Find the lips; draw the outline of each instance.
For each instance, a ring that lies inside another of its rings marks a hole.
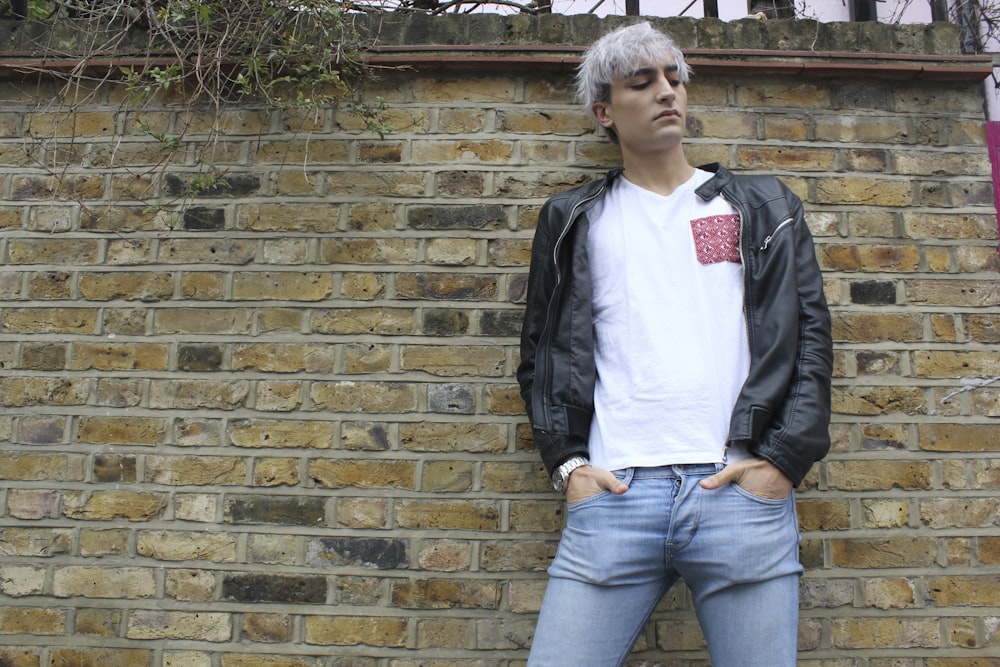
[[[658,120],[662,118],[669,117],[679,117],[680,115],[679,111],[673,109],[669,109],[661,112],[654,118]]]

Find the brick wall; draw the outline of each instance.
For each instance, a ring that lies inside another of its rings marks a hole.
[[[570,103],[567,87],[576,50],[606,26],[594,17],[414,19],[385,27],[379,63],[420,66],[384,72],[365,92],[386,98],[395,132],[380,140],[351,115],[330,109],[314,117],[246,107],[231,115],[211,160],[228,174],[225,184],[165,213],[137,200],[140,192],[169,199],[195,172],[183,163],[154,179],[161,148],[120,111],[114,88],[68,115],[49,102],[52,88],[10,76],[0,83],[0,476],[0,662],[4,666],[337,667],[516,667],[523,664],[563,513],[533,451],[513,376],[528,254],[536,210],[548,195],[591,178],[618,158]],[[690,158],[779,175],[804,199],[826,277],[837,345],[832,454],[810,474],[799,495],[804,561],[800,664],[812,667],[1000,667],[1000,382],[1000,321],[996,223],[979,83],[989,72],[988,60],[959,58],[951,27],[665,21],[692,55]],[[671,592],[639,641],[634,666],[705,667],[708,663],[685,589]],[[191,119],[166,102],[145,117],[170,135]],[[206,136],[195,129],[184,137],[192,152]]]

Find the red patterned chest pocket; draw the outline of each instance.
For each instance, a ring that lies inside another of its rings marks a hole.
[[[691,220],[691,227],[698,261],[705,265],[722,262],[740,262],[739,239],[740,231],[739,216],[734,214],[712,216]]]

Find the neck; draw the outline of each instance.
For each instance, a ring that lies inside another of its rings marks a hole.
[[[669,195],[678,187],[688,181],[694,173],[695,169],[688,162],[681,147],[677,145],[676,149],[646,153],[639,153],[623,150],[624,176],[634,184],[661,195]]]

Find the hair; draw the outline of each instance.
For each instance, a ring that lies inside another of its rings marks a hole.
[[[593,115],[592,107],[596,103],[610,101],[612,84],[629,76],[640,66],[659,61],[668,56],[676,63],[681,81],[687,84],[692,73],[680,49],[671,37],[656,29],[648,21],[621,27],[602,36],[590,46],[584,54],[576,76],[576,96],[588,115]],[[612,128],[603,128],[614,143],[618,143],[617,135]]]

